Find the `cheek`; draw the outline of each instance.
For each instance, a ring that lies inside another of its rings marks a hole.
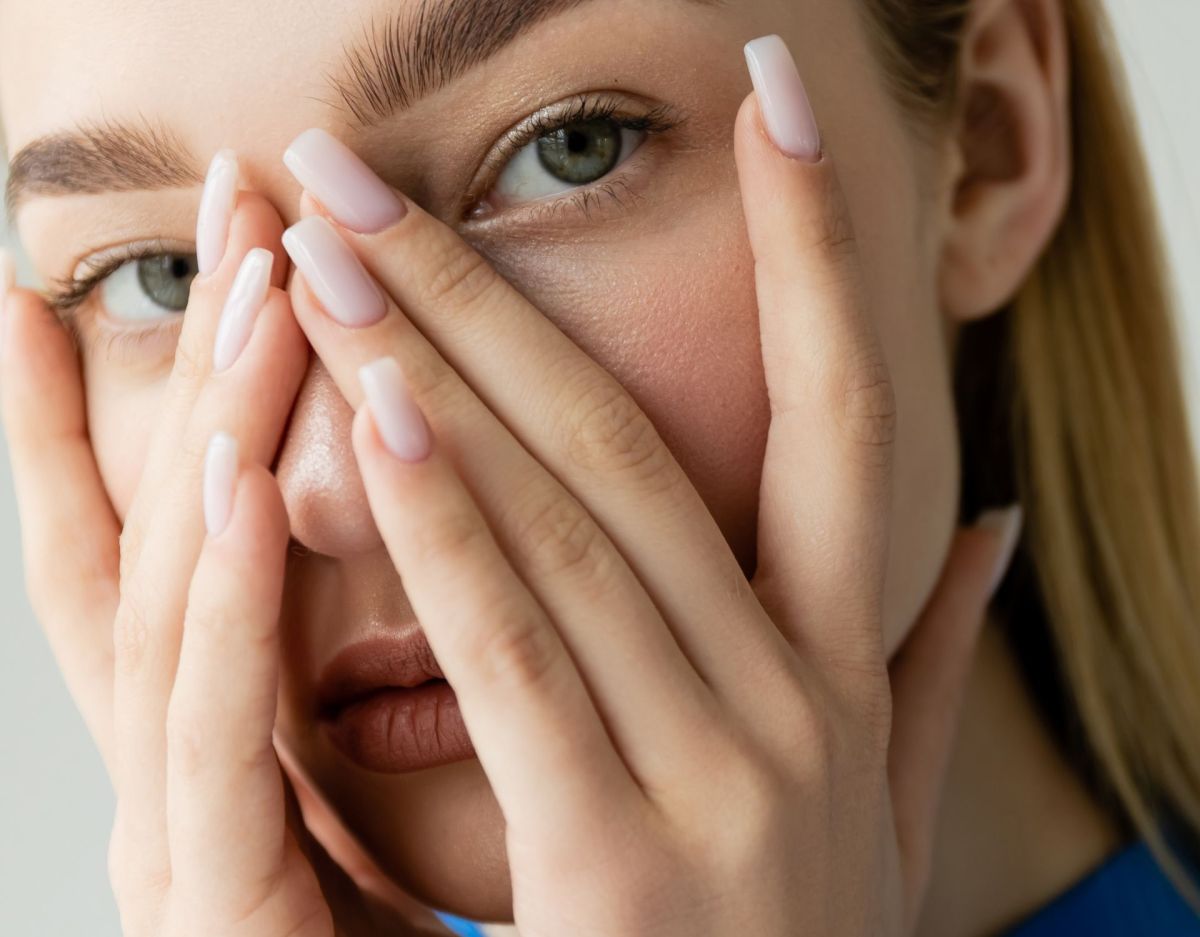
[[[527,257],[491,257],[504,274],[592,358],[612,373],[641,404],[697,488],[747,574],[754,569],[758,492],[770,416],[761,355],[753,266],[739,201],[735,198],[671,230],[646,237],[615,240],[588,251]],[[877,327],[893,375],[899,412],[889,561],[884,598],[885,642],[890,655],[900,645],[935,585],[954,524],[957,501],[957,455],[951,394],[932,272],[936,267],[911,236],[913,212],[894,208],[897,198],[880,198],[878,175],[862,174],[847,187],[856,221],[865,232],[862,247]]]
[[[542,252],[535,264],[525,257],[491,258],[513,283],[590,357],[615,376],[644,409],[706,503],[746,570],[753,567],[757,492],[770,415],[760,353],[752,258],[745,236],[739,201],[722,208],[709,205],[701,218],[653,235],[615,240],[588,250],[555,256]]]

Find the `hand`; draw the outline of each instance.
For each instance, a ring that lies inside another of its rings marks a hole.
[[[849,216],[831,157],[810,163],[786,158],[768,141],[753,95],[738,114],[736,148],[757,284],[772,419],[763,476],[757,571],[750,585],[701,498],[633,398],[449,229],[379,181],[349,151],[320,131],[309,131],[289,149],[287,163],[306,188],[303,219],[283,239],[300,273],[291,286],[297,319],[357,415],[352,436],[373,513],[431,647],[454,691],[479,758],[504,815],[516,925],[523,935],[907,934],[914,926],[927,876],[940,786],[978,626],[1015,543],[1020,512],[1010,511],[957,534],[940,583],[889,679],[881,629],[895,415],[888,369],[872,325]]]
[[[386,925],[307,831],[272,745],[279,661],[277,628],[289,527],[279,488],[268,470],[309,358],[282,285],[286,258],[279,247],[282,224],[273,208],[257,194],[241,192],[233,215],[227,248],[218,269],[194,282],[162,411],[123,531],[108,499],[87,437],[83,391],[71,338],[36,293],[12,290],[5,304],[2,392],[21,517],[29,594],[77,703],[98,745],[118,797],[108,865],[126,935],[285,937],[417,933],[388,918]],[[214,374],[213,351],[218,319],[238,269],[253,332],[231,366]],[[229,434],[207,449],[218,429]]]

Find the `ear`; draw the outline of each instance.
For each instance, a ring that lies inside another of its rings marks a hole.
[[[958,322],[982,318],[1004,307],[1018,291],[1060,223],[1067,201],[1071,183],[1070,56],[1060,0],[974,0],[967,20],[960,55],[959,97],[952,128],[955,168],[950,181],[947,229],[943,246],[940,286],[943,309]]]

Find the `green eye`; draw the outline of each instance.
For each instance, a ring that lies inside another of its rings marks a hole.
[[[109,315],[118,320],[153,320],[186,310],[192,281],[198,273],[197,259],[194,254],[158,254],[129,260],[107,277],[103,284],[103,300]]]
[[[539,163],[558,180],[575,185],[584,185],[602,178],[615,168],[620,158],[622,149],[622,127],[610,118],[600,118],[566,125],[536,140]]]
[[[627,127],[619,119],[603,116],[571,121],[548,130],[522,147],[509,161],[500,175],[491,196],[502,204],[518,204],[561,194],[585,187],[608,176],[635,152],[648,136],[647,130]]]

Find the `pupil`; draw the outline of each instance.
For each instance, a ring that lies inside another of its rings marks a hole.
[[[137,272],[139,285],[149,299],[157,305],[171,311],[181,312],[186,309],[191,283],[198,271],[196,259],[191,255],[168,254],[139,259],[137,263]]]
[[[541,165],[558,180],[575,185],[584,185],[600,179],[612,171],[620,159],[622,146],[621,126],[609,117],[566,125],[538,139],[538,155]]]

